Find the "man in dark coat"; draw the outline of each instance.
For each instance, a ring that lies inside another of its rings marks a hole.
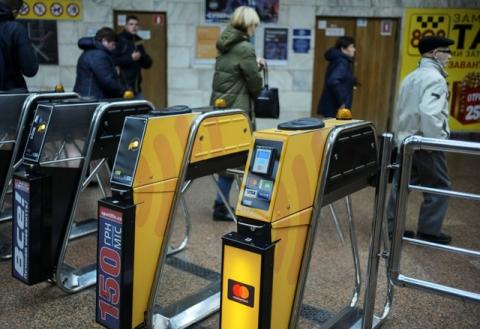
[[[335,47],[328,49],[325,55],[325,59],[330,62],[325,73],[324,87],[317,110],[317,113],[327,117],[335,117],[338,109],[343,108],[351,109],[353,97],[353,92],[355,81],[352,70],[352,65],[355,52],[354,39],[347,36],[338,38]]]
[[[27,91],[27,86],[23,76],[32,77],[37,73],[39,68],[38,61],[33,48],[26,29],[23,25],[14,20],[22,4],[22,1],[16,0],[0,0],[0,90],[6,91],[10,90]]]
[[[96,34],[94,38],[89,37],[81,38],[78,43],[79,48],[84,50],[78,61],[77,68],[77,75],[74,90],[82,96],[90,96],[98,99],[107,98],[116,98],[122,96],[124,88],[121,84],[111,56],[112,51],[115,49],[117,37],[115,33],[111,28],[103,27]]]
[[[146,52],[142,44],[143,43],[143,39],[137,35],[139,28],[139,21],[137,17],[133,15],[129,15],[126,19],[126,24],[123,31],[119,34],[119,43],[115,52],[114,53],[114,64],[120,68],[120,77],[123,81],[135,94],[136,98],[144,98],[141,94],[141,85],[142,79],[141,70],[150,68],[152,65],[152,61],[150,57]]]

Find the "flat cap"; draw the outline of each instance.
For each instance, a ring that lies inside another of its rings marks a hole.
[[[440,47],[447,47],[455,43],[454,42],[454,41],[450,39],[442,37],[434,36],[428,36],[421,39],[418,47],[420,54],[423,54]]]

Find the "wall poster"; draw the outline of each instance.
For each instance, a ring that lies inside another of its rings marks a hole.
[[[196,26],[196,43],[195,58],[205,60],[211,59],[215,59],[217,55],[216,43],[220,35],[220,26]]]
[[[288,28],[264,28],[264,58],[269,61],[275,61],[272,63],[281,64],[287,64],[288,54]]]
[[[434,35],[447,37],[456,41],[450,48],[453,53],[447,68],[450,99],[450,115],[449,124],[452,132],[469,132],[480,133],[480,9],[436,9],[408,8],[405,12],[404,19],[405,19],[403,35],[403,48],[401,67],[401,79],[414,70],[420,59],[418,48],[419,40],[424,36]]]
[[[310,50],[310,46],[311,30],[309,29],[300,29],[297,28],[293,29],[293,35],[292,48],[294,52],[294,53],[307,54]]]
[[[205,10],[205,18],[207,22],[227,22],[230,18],[231,15],[238,6],[249,6],[255,8],[262,22],[275,23],[278,21],[279,11],[279,0],[205,0],[206,7]]]

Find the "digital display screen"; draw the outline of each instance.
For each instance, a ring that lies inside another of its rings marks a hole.
[[[24,152],[24,158],[35,162],[39,162],[40,156],[42,150],[51,116],[53,110],[53,106],[49,106],[40,104],[37,108],[30,132]]]
[[[140,153],[143,136],[146,128],[146,119],[134,117],[127,117],[124,124],[116,157],[112,172],[111,181],[113,183],[131,187],[132,186],[138,160]]]
[[[251,171],[255,173],[263,174],[267,174],[269,170],[269,167],[270,161],[272,157],[273,149],[263,148],[257,148],[254,160],[253,166]]]

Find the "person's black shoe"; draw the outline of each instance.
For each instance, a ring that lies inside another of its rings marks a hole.
[[[415,236],[415,235],[414,231],[409,230],[405,230],[403,236],[403,237],[410,238],[414,238]],[[391,240],[393,236],[393,232],[389,232],[388,235],[390,240]]]
[[[423,240],[439,244],[443,244],[445,245],[450,243],[452,239],[451,236],[447,235],[448,234],[441,233],[438,235],[432,235],[419,232],[417,234],[417,238]]]
[[[219,204],[221,205],[214,205],[213,218],[213,220],[218,221],[234,221],[234,219],[232,215],[229,212],[224,204]]]

